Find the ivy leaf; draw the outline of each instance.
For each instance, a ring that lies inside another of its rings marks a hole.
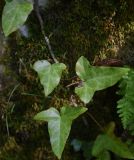
[[[110,153],[107,151],[102,152],[98,157],[97,160],[111,160]]]
[[[114,153],[122,158],[134,159],[134,156],[130,151],[126,144],[124,143],[118,138],[114,136],[112,136],[105,134],[101,134],[103,135],[100,135],[96,138],[93,148],[92,152],[93,156],[97,157],[102,153],[105,151],[110,151]]]
[[[72,123],[72,121],[87,110],[87,108],[81,107],[75,107],[63,106],[61,109],[60,114],[55,108],[51,108],[45,111],[43,111],[37,114],[34,118],[36,120],[40,120],[47,121],[48,123],[48,129],[50,137],[50,140],[53,151],[58,158],[59,159],[60,159],[65,145],[70,132],[71,127]]]
[[[59,84],[61,76],[63,69],[64,71],[66,67],[65,64],[61,63],[56,63],[51,65],[47,60],[41,60],[43,61],[39,60],[41,61],[36,61],[33,66],[34,70],[37,72],[40,79],[41,84],[43,85],[44,89],[45,96],[47,96],[53,91],[55,87]]]
[[[24,0],[17,1],[19,0],[14,0],[10,2],[6,2],[6,3],[3,10],[2,19],[2,26],[5,36],[7,36],[11,33],[15,31],[23,25],[31,11],[33,10],[33,6],[32,3],[29,2]]]
[[[128,73],[129,69],[129,68],[112,67],[108,67],[100,66],[102,67],[95,66],[91,66],[85,57],[80,57],[76,64],[76,73],[80,78],[83,82],[83,84],[81,87],[77,87],[75,90],[75,92],[80,98],[84,103],[88,103],[92,98],[96,90],[97,91],[102,90],[111,86],[117,83],[122,77]]]
[[[85,57],[81,56],[78,60],[76,64],[76,74],[82,79],[80,80],[86,81],[84,80],[88,79],[89,74],[88,76],[89,70],[89,69],[91,66],[89,62]]]
[[[87,83],[83,83],[83,86],[75,88],[75,92],[80,98],[84,103],[88,103],[92,98],[94,94],[95,91],[94,88],[90,87]]]

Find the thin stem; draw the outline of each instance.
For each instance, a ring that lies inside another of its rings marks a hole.
[[[15,91],[19,86],[21,84],[17,84],[13,89],[10,94],[7,102],[7,105],[9,105],[10,100],[12,96]],[[8,113],[6,111],[6,127],[8,138],[10,135],[10,134],[8,122]]]
[[[8,117],[6,113],[6,126],[7,134],[8,138],[10,135],[8,122]]]
[[[9,103],[11,98],[16,89],[18,88],[20,84],[17,84],[13,89],[10,94],[8,100],[8,105]]]
[[[93,115],[88,112],[87,114],[97,125],[100,129],[102,131],[104,131],[104,129],[99,122],[95,119]]]
[[[32,96],[36,96],[40,97],[42,96],[34,94],[23,92],[22,91],[21,95]]]
[[[49,39],[46,35],[46,34],[44,30],[44,23],[42,18],[40,14],[39,8],[39,4],[38,0],[34,0],[34,6],[36,14],[40,24],[42,35],[43,33],[44,38],[49,50],[50,54],[53,59],[55,63],[58,63],[58,61],[55,56],[50,43]]]
[[[72,86],[80,84],[80,82],[75,82],[73,83],[72,83],[66,86],[68,88]]]

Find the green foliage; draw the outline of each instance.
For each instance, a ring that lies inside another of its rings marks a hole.
[[[32,3],[29,2],[24,0],[18,1],[19,0],[14,0],[10,2],[6,2],[6,6],[5,4],[2,16],[2,25],[5,36],[7,36],[11,33],[15,31],[23,25],[31,11],[32,11],[33,7]]]
[[[83,2],[79,0],[76,0],[74,4],[73,1],[69,1],[64,10],[58,9],[56,11],[57,15],[45,15],[49,17],[46,21],[50,18],[54,17],[54,22],[52,18],[51,20],[53,24],[51,24],[52,28],[47,27],[47,32],[51,31],[54,35],[55,42],[52,42],[54,46],[60,46],[59,50],[56,50],[56,53],[65,51],[65,53],[69,58],[70,64],[74,64],[75,59],[83,52],[88,53],[90,47],[90,52],[94,51],[96,54],[102,46],[109,46],[111,49],[111,43],[115,43],[113,39],[111,38],[106,43],[106,37],[112,37],[114,33],[109,36],[109,32],[114,30],[116,23],[112,22],[119,15],[114,13],[117,9],[113,6],[115,2],[111,2],[106,1],[102,3],[104,1],[91,1],[88,7],[89,1]],[[125,77],[120,86],[120,95],[124,96],[118,103],[118,112],[122,120],[125,129],[129,129],[134,131],[134,127],[133,125],[134,119],[132,116],[134,112],[133,109],[133,81],[134,77],[132,72],[127,76],[129,69],[127,68],[105,67],[95,67],[90,65],[86,58],[81,57],[76,64],[76,72],[82,81],[82,85],[75,89],[76,94],[78,95],[83,102],[88,103],[92,98],[95,92],[104,89],[113,85],[116,83],[125,75]],[[70,132],[72,121],[87,110],[86,108],[78,107],[62,107],[60,113],[55,108],[51,108],[46,111],[38,113],[35,117],[36,120],[48,121],[48,127],[52,148],[57,157],[60,159],[66,142]],[[33,8],[32,4],[24,0],[6,0],[6,4],[3,11],[2,24],[5,35],[7,36],[23,25],[27,18]],[[96,139],[93,150],[93,155],[99,159],[97,160],[110,160],[110,151],[124,158],[134,159],[132,155],[125,144],[120,141],[121,140],[113,135],[111,128],[106,134],[100,135]],[[67,67],[61,63],[51,64],[45,60],[43,61],[37,61],[34,65],[34,69],[38,74],[40,81],[44,88],[45,96],[48,96],[60,82],[62,72]],[[28,119],[41,109],[37,104],[39,99],[37,97],[41,95],[37,95],[35,102],[33,97],[31,98],[33,102],[32,106],[34,111],[27,112],[24,118]],[[84,155],[87,159],[91,156],[90,149],[92,147],[82,142],[82,148]],[[22,136],[24,133],[26,138],[31,132],[27,133],[27,129],[23,129]],[[26,77],[31,83],[32,76],[27,74]],[[27,72],[27,68],[24,63],[19,65],[25,67],[25,72]],[[66,40],[62,46],[56,43],[58,39],[60,44]],[[13,126],[15,131],[19,129],[10,123],[11,127]],[[68,10],[69,16],[66,14],[63,16],[63,11],[65,14]],[[55,2],[61,6],[61,1]],[[73,12],[73,14],[70,14],[70,7]],[[108,18],[106,10],[107,10],[110,16]],[[2,117],[7,114],[2,112]],[[103,4],[105,4],[105,8],[103,11]],[[94,13],[88,12],[92,10],[92,7]],[[99,9],[94,11],[94,7]],[[62,24],[58,22],[62,19]],[[61,14],[60,18],[56,16]],[[23,93],[25,90],[25,85],[23,89]],[[30,108],[30,102],[27,106]],[[36,94],[28,94],[32,96]],[[71,98],[71,102],[75,99]],[[9,155],[7,159],[11,159]],[[54,11],[56,8],[52,7]],[[45,50],[41,45],[43,51]],[[114,15],[118,15],[115,18]],[[76,16],[78,20],[76,22]],[[63,21],[63,20],[65,20],[65,25]],[[89,32],[91,38],[89,38]],[[12,159],[18,159],[17,157]],[[21,102],[18,103],[22,105]],[[17,108],[15,104],[15,109]],[[98,11],[99,17],[97,14]]]
[[[76,64],[76,72],[77,74],[80,78],[83,81],[82,86],[76,88],[75,91],[75,92],[80,98],[84,103],[88,103],[92,98],[96,90],[97,91],[102,90],[111,86],[117,83],[122,77],[128,73],[129,69],[129,68],[110,67],[101,67],[91,66],[86,58],[82,57],[80,57]]]
[[[66,142],[69,135],[72,123],[72,121],[87,110],[86,108],[80,107],[75,108],[75,107],[64,106],[63,108],[62,106],[60,113],[54,108],[51,108],[46,111],[43,111],[37,114],[34,118],[36,120],[40,120],[49,122],[48,123],[48,129],[50,137],[51,144],[53,151],[58,158],[60,159]]]
[[[134,84],[134,71],[132,70],[131,70],[128,75],[124,77],[124,78],[121,82],[119,86],[120,88],[120,92],[119,90],[118,94],[124,97],[118,101],[117,110],[118,108],[117,112],[121,118],[124,129],[129,129],[129,127],[134,131],[132,128],[134,121],[133,114],[134,116],[134,98],[133,100],[134,94],[134,90],[133,92]]]
[[[59,84],[61,76],[63,70],[65,70],[66,66],[62,63],[56,63],[51,65],[48,61],[44,60],[40,61],[38,61],[34,63],[33,67],[36,72],[37,72],[40,79],[41,84],[43,85],[44,89],[45,96],[47,96],[53,91],[55,87]]]
[[[99,156],[97,159],[98,160],[111,160],[110,153],[107,151],[103,151]]]
[[[71,144],[76,152],[80,151],[81,149],[83,152],[83,154],[86,160],[94,159],[93,158],[93,156],[97,158],[97,160],[111,160],[111,154],[110,152],[114,153],[119,159],[119,157],[123,158],[134,159],[133,151],[129,146],[127,142],[127,144],[121,141],[121,139],[115,136],[114,132],[115,128],[115,124],[116,123],[112,122],[104,129],[104,133],[97,136],[97,137],[94,142],[81,141],[81,140],[74,139],[71,143]]]
[[[96,139],[94,143],[94,145],[92,151],[93,156],[97,157],[100,159],[100,160],[103,158],[100,158],[98,157],[105,157],[104,159],[107,159],[105,158],[110,156],[108,155],[107,151],[110,151],[123,158],[134,159],[134,156],[130,151],[127,145],[120,140],[120,138],[116,137],[114,134],[113,125],[111,130],[111,128],[104,134],[99,135]]]
[[[95,141],[93,148],[92,154],[97,157],[105,151],[107,150],[112,152],[123,158],[134,159],[134,157],[130,151],[129,150],[127,146],[122,142],[121,141],[120,139],[114,136],[110,136],[106,134],[101,134],[103,135],[99,135]]]

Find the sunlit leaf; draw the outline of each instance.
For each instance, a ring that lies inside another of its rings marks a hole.
[[[82,57],[79,58],[76,64],[76,74],[82,79],[80,80],[86,81],[84,80],[88,79],[89,74],[88,76],[89,71],[89,67],[91,67],[90,63],[89,62],[86,58],[82,56]]]
[[[80,57],[76,64],[76,72],[77,74],[83,82],[83,85],[75,89],[75,92],[80,98],[84,103],[88,103],[92,98],[96,90],[97,91],[102,90],[111,86],[117,83],[122,77],[123,76],[128,73],[129,69],[129,68],[111,67],[106,67],[100,66],[102,67],[95,66],[91,66],[85,57]]]
[[[48,61],[44,60],[40,61],[35,62],[35,64],[33,66],[34,70],[37,72],[40,79],[41,84],[43,85],[44,89],[45,96],[47,96],[53,91],[55,87],[59,84],[61,76],[63,70],[65,70],[66,66],[62,63],[56,63],[51,65]]]
[[[50,138],[50,140],[53,151],[58,158],[60,159],[65,145],[70,132],[71,127],[72,123],[72,121],[87,110],[87,108],[81,107],[74,107],[64,106],[63,108],[62,106],[60,113],[54,108],[51,108],[45,111],[43,111],[37,114],[34,118],[36,120],[40,120],[47,121],[48,123],[48,127]]]
[[[23,25],[31,11],[32,11],[33,7],[33,4],[25,0],[13,0],[10,2],[7,1],[4,7],[2,17],[2,25],[5,36],[7,36],[11,33],[15,31]]]

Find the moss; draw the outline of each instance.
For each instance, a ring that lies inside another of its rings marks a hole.
[[[14,92],[8,104],[7,103],[9,96],[13,89],[14,84],[3,91],[2,99],[0,101],[1,106],[0,115],[0,120],[2,124],[0,127],[1,132],[0,135],[2,139],[0,143],[0,158],[4,160],[8,159],[19,160],[21,156],[21,160],[56,160],[56,158],[52,152],[49,139],[46,123],[38,123],[33,121],[33,117],[36,113],[41,111],[50,107],[55,107],[59,109],[65,104],[71,105],[75,101],[78,105],[83,106],[83,104],[74,93],[74,87],[66,87],[76,80],[71,77],[75,76],[75,63],[81,55],[85,56],[93,63],[94,58],[99,55],[100,60],[107,57],[116,57],[120,41],[124,40],[124,37],[120,39],[119,34],[124,35],[123,27],[124,23],[121,23],[122,26],[118,27],[120,23],[119,19],[120,19],[121,8],[120,4],[124,2],[121,1],[105,0],[94,1],[84,0],[86,1],[76,0],[63,1],[59,0],[60,1],[55,1],[48,6],[45,11],[41,11],[45,23],[44,28],[48,37],[50,37],[50,41],[56,57],[58,58],[60,62],[64,62],[68,67],[67,73],[64,73],[60,84],[52,94],[46,99],[43,94],[43,89],[39,82],[37,75],[32,68],[32,64],[37,60],[46,59],[52,63],[54,63],[50,55],[47,47],[41,34],[40,27],[33,11],[26,24],[29,28],[30,34],[30,38],[24,38],[17,32],[11,35],[8,41],[11,49],[8,50],[10,53],[7,59],[3,58],[5,64],[10,64],[11,69],[16,80],[19,86]],[[82,117],[74,122],[70,136],[63,155],[63,160],[76,160],[83,159],[81,153],[74,153],[70,145],[71,139],[75,138],[88,140],[90,141],[96,137],[100,131],[91,119],[85,115],[85,116],[90,127],[85,126]],[[116,97],[114,97],[112,102],[110,100],[111,96],[107,98],[107,91],[105,91],[97,94],[94,98],[95,102],[91,102],[89,105],[89,110],[97,119],[103,126],[109,121],[113,120],[117,121],[115,116],[112,116],[116,113],[111,109],[115,104],[111,103],[116,101]],[[7,114],[10,136],[7,140],[6,120],[6,116]],[[10,147],[10,150],[3,151],[4,147],[8,144]],[[14,144],[14,147],[11,147],[9,142]],[[114,95],[113,92],[109,96]],[[12,142],[8,140],[11,138]]]

